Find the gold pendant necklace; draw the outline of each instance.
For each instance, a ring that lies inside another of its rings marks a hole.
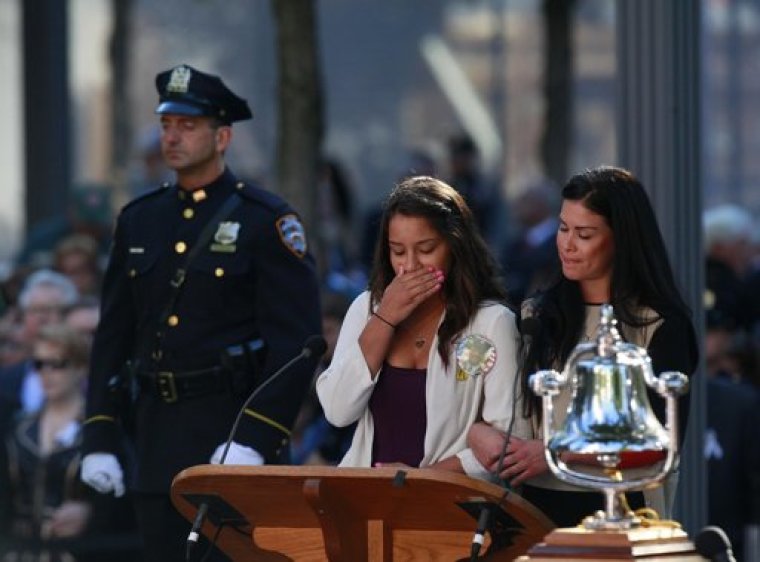
[[[435,326],[436,328],[440,316],[435,316],[431,313],[427,313],[426,316],[416,321],[413,326],[402,326],[402,329],[408,333],[418,331],[417,335],[414,339],[414,347],[417,349],[422,349],[427,343],[428,339],[435,336]]]

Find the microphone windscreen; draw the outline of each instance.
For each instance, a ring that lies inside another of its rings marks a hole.
[[[303,353],[306,358],[316,355],[318,357],[322,356],[325,352],[327,348],[327,343],[323,337],[319,335],[313,335],[308,337],[304,345]]]
[[[728,552],[731,548],[730,542],[724,531],[718,527],[714,526],[708,526],[703,529],[696,535],[694,543],[697,551],[700,555],[710,560],[712,560],[716,555]]]

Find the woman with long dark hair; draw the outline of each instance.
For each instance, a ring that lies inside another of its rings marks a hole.
[[[390,194],[384,211],[368,290],[355,299],[345,318],[330,367],[318,378],[317,391],[328,420],[337,427],[359,422],[350,448],[341,462],[341,466],[375,466],[400,465],[443,468],[479,476],[487,475],[466,446],[467,430],[480,418],[498,428],[507,428],[512,411],[504,397],[510,397],[515,383],[518,336],[513,313],[506,307],[506,297],[494,262],[461,195],[446,183],[430,177],[418,176],[403,180]],[[528,436],[529,424],[513,429],[519,435]]]
[[[691,375],[696,368],[698,355],[696,339],[688,308],[677,289],[665,246],[651,204],[641,183],[628,171],[617,167],[601,166],[573,176],[562,189],[562,202],[556,239],[562,270],[555,283],[521,304],[521,320],[524,358],[521,368],[521,405],[523,416],[531,420],[534,432],[531,439],[525,440],[513,435],[510,439],[501,476],[522,489],[522,495],[541,509],[560,526],[577,525],[583,517],[603,508],[602,493],[573,487],[560,481],[548,470],[542,441],[543,423],[540,399],[528,387],[528,377],[540,369],[562,369],[576,345],[595,337],[602,303],[612,304],[623,339],[647,349],[655,373],[673,369]],[[470,433],[469,442],[481,462],[488,467],[495,467],[504,445],[504,432],[479,423]],[[646,495],[646,503],[664,515],[668,515],[672,491],[667,485]],[[571,397],[571,385],[566,385],[555,401],[555,425],[560,426]],[[649,399],[660,422],[665,424],[665,401],[650,390]],[[680,429],[683,436],[688,414],[687,395],[679,400]],[[643,506],[644,500],[641,494],[628,494],[632,507]]]

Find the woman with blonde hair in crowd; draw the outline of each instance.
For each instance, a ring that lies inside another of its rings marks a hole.
[[[89,338],[64,324],[49,324],[42,327],[33,343],[32,363],[40,375],[44,398],[41,409],[16,421],[5,438],[4,462],[0,469],[0,529],[9,533],[5,538],[11,545],[11,553],[5,553],[1,560],[64,562],[102,559],[103,553],[76,555],[77,543],[81,547],[85,538],[105,531],[111,522],[113,499],[100,500],[79,481],[81,428],[84,412],[83,384],[86,379],[90,349]]]

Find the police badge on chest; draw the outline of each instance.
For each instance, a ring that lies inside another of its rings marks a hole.
[[[241,226],[239,222],[226,221],[224,222],[220,222],[214,237],[214,243],[211,244],[210,249],[212,252],[233,253],[236,251],[236,244]]]

